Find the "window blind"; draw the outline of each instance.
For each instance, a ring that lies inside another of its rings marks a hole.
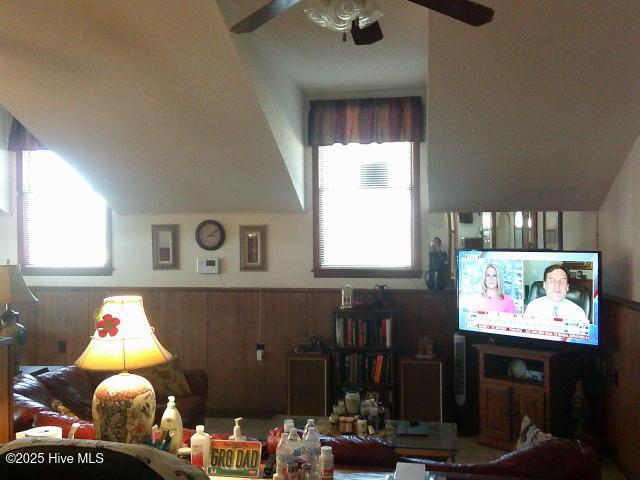
[[[413,144],[409,142],[391,142],[379,144],[338,144],[318,147],[319,241],[320,268],[397,269],[411,269],[413,245]]]
[[[22,236],[23,260],[26,267],[62,268],[99,268],[106,266],[109,256],[107,234],[107,220],[108,209],[104,200],[61,158],[53,152],[44,150],[22,152]]]

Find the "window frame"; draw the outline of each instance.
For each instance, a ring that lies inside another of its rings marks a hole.
[[[105,208],[105,228],[107,255],[104,267],[50,267],[28,266],[26,263],[26,248],[24,234],[24,202],[23,179],[23,152],[19,150],[16,154],[16,179],[17,201],[17,231],[18,253],[18,262],[21,268],[21,271],[24,276],[109,276],[113,274],[112,257],[112,211],[108,204]]]
[[[312,171],[313,193],[313,268],[314,278],[422,278],[421,257],[421,247],[420,240],[421,236],[420,219],[420,142],[412,142],[412,200],[411,204],[412,210],[411,214],[413,229],[412,236],[411,269],[395,268],[322,268],[320,262],[320,247],[319,170],[319,149],[317,145],[312,146]]]

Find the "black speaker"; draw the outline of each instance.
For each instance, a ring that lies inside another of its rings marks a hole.
[[[479,415],[478,392],[478,368],[477,351],[473,349],[468,337],[460,333],[454,333],[454,362],[454,382],[455,416],[459,435],[463,436],[476,435],[478,431]]]
[[[473,222],[473,213],[471,212],[461,212],[459,213],[458,214],[458,219],[459,223],[468,224],[472,224]]]
[[[464,406],[466,402],[467,385],[466,384],[466,339],[464,335],[455,332],[454,337],[454,388],[455,402],[458,407]]]

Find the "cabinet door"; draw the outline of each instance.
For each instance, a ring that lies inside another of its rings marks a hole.
[[[511,440],[510,404],[511,398],[510,389],[507,385],[493,384],[486,381],[481,387],[480,409],[481,415],[480,423],[481,425],[481,432],[485,435],[506,440]]]
[[[512,391],[512,429],[515,440],[519,434],[522,418],[526,415],[543,431],[548,432],[548,427],[545,415],[545,397],[543,389],[518,387],[514,387]]]

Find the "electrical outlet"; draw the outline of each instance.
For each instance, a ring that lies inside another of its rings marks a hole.
[[[263,344],[257,344],[256,347],[256,360],[259,362],[263,361],[265,350],[265,345]]]
[[[67,342],[63,340],[59,340],[61,341],[58,341],[58,352],[62,354],[66,353],[67,347]]]

